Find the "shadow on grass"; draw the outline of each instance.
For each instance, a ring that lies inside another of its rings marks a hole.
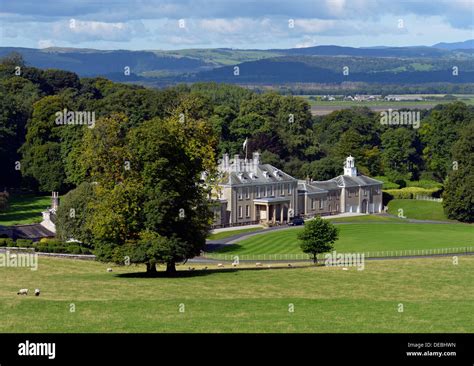
[[[287,267],[282,266],[278,267],[259,267],[251,268],[253,267],[239,268],[205,269],[198,269],[190,271],[188,270],[178,270],[174,275],[170,275],[163,271],[160,271],[155,274],[149,274],[145,272],[138,272],[119,274],[114,275],[120,278],[189,278],[207,276],[215,274],[230,273],[236,273],[244,271],[250,271],[289,270],[301,268],[317,267],[324,266],[320,264],[316,265],[310,264],[306,264],[308,265],[303,265]]]
[[[205,247],[206,252],[223,253],[231,253],[243,249],[243,245],[235,243],[233,244],[206,244],[206,249]]]

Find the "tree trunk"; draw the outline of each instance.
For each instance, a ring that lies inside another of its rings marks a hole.
[[[175,263],[174,261],[167,263],[166,273],[170,276],[174,276],[176,274],[176,270]]]
[[[157,273],[156,266],[156,264],[154,263],[146,263],[146,273],[149,275],[153,275]]]

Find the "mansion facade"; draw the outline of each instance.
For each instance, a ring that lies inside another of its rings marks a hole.
[[[260,154],[255,151],[251,159],[242,159],[236,154],[232,160],[226,153],[219,163],[218,169],[221,175],[221,181],[217,192],[218,200],[215,210],[215,216],[214,227],[220,227],[250,224],[287,223],[293,216],[310,217],[348,212],[361,213],[376,213],[382,211],[382,186],[383,182],[358,174],[353,156],[347,157],[343,168],[344,174],[326,181],[299,180],[269,164],[260,164]]]

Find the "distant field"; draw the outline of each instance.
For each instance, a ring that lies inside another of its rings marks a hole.
[[[38,271],[22,268],[0,268],[0,312],[2,316],[0,332],[214,332],[221,333],[244,332],[353,332],[357,333],[380,332],[386,333],[399,332],[474,332],[474,270],[474,256],[459,257],[459,265],[453,265],[452,258],[437,258],[367,261],[363,272],[353,268],[343,272],[340,267],[318,267],[270,269],[247,269],[203,270],[199,267],[193,272],[186,271],[178,278],[151,278],[133,277],[132,272],[144,272],[143,267],[113,267],[114,272],[106,273],[108,265],[95,262],[47,258],[40,258]],[[37,288],[41,288],[41,296],[16,296],[19,288]],[[403,313],[397,312],[400,302],[404,307]],[[294,308],[294,312],[289,312],[290,303]]]
[[[41,222],[42,219],[41,212],[51,205],[51,196],[32,196],[14,196],[10,198],[10,206],[8,211],[0,213],[0,225],[4,225],[6,226],[18,224],[28,224]]]
[[[323,115],[328,114],[336,110],[345,109],[358,106],[361,107],[367,107],[377,112],[388,109],[414,108],[417,109],[430,109],[439,104],[451,103],[453,100],[435,99],[430,99],[429,97],[434,95],[420,95],[428,98],[428,100],[418,101],[386,101],[382,100],[378,101],[366,101],[362,102],[354,101],[347,101],[339,100],[331,101],[313,100],[311,95],[302,95],[301,97],[305,98],[311,106],[311,110],[314,115]],[[467,94],[465,95],[455,95],[459,101],[461,101],[469,105],[474,105],[474,95]]]
[[[444,212],[443,207],[441,202],[425,201],[420,200],[400,199],[393,199],[388,204],[388,212],[394,215],[398,215],[399,209],[403,210],[403,215],[408,219],[435,220],[442,221],[446,221],[447,218]]]
[[[337,252],[363,252],[429,249],[474,246],[474,229],[473,225],[455,224],[418,224],[389,222],[387,223],[364,223],[342,224],[338,225],[340,232],[339,239],[334,245]],[[227,246],[217,251],[217,253],[233,254],[238,255],[249,254],[258,255],[263,254],[293,254],[302,253],[297,238],[297,234],[303,228],[294,228],[290,229],[256,234],[235,244]]]

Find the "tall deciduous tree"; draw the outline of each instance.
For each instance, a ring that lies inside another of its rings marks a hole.
[[[474,129],[474,123],[471,124],[462,130],[459,140],[453,145],[453,155],[452,168],[445,182],[445,190],[443,194],[443,205],[448,218],[458,220],[464,222],[474,222]]]

